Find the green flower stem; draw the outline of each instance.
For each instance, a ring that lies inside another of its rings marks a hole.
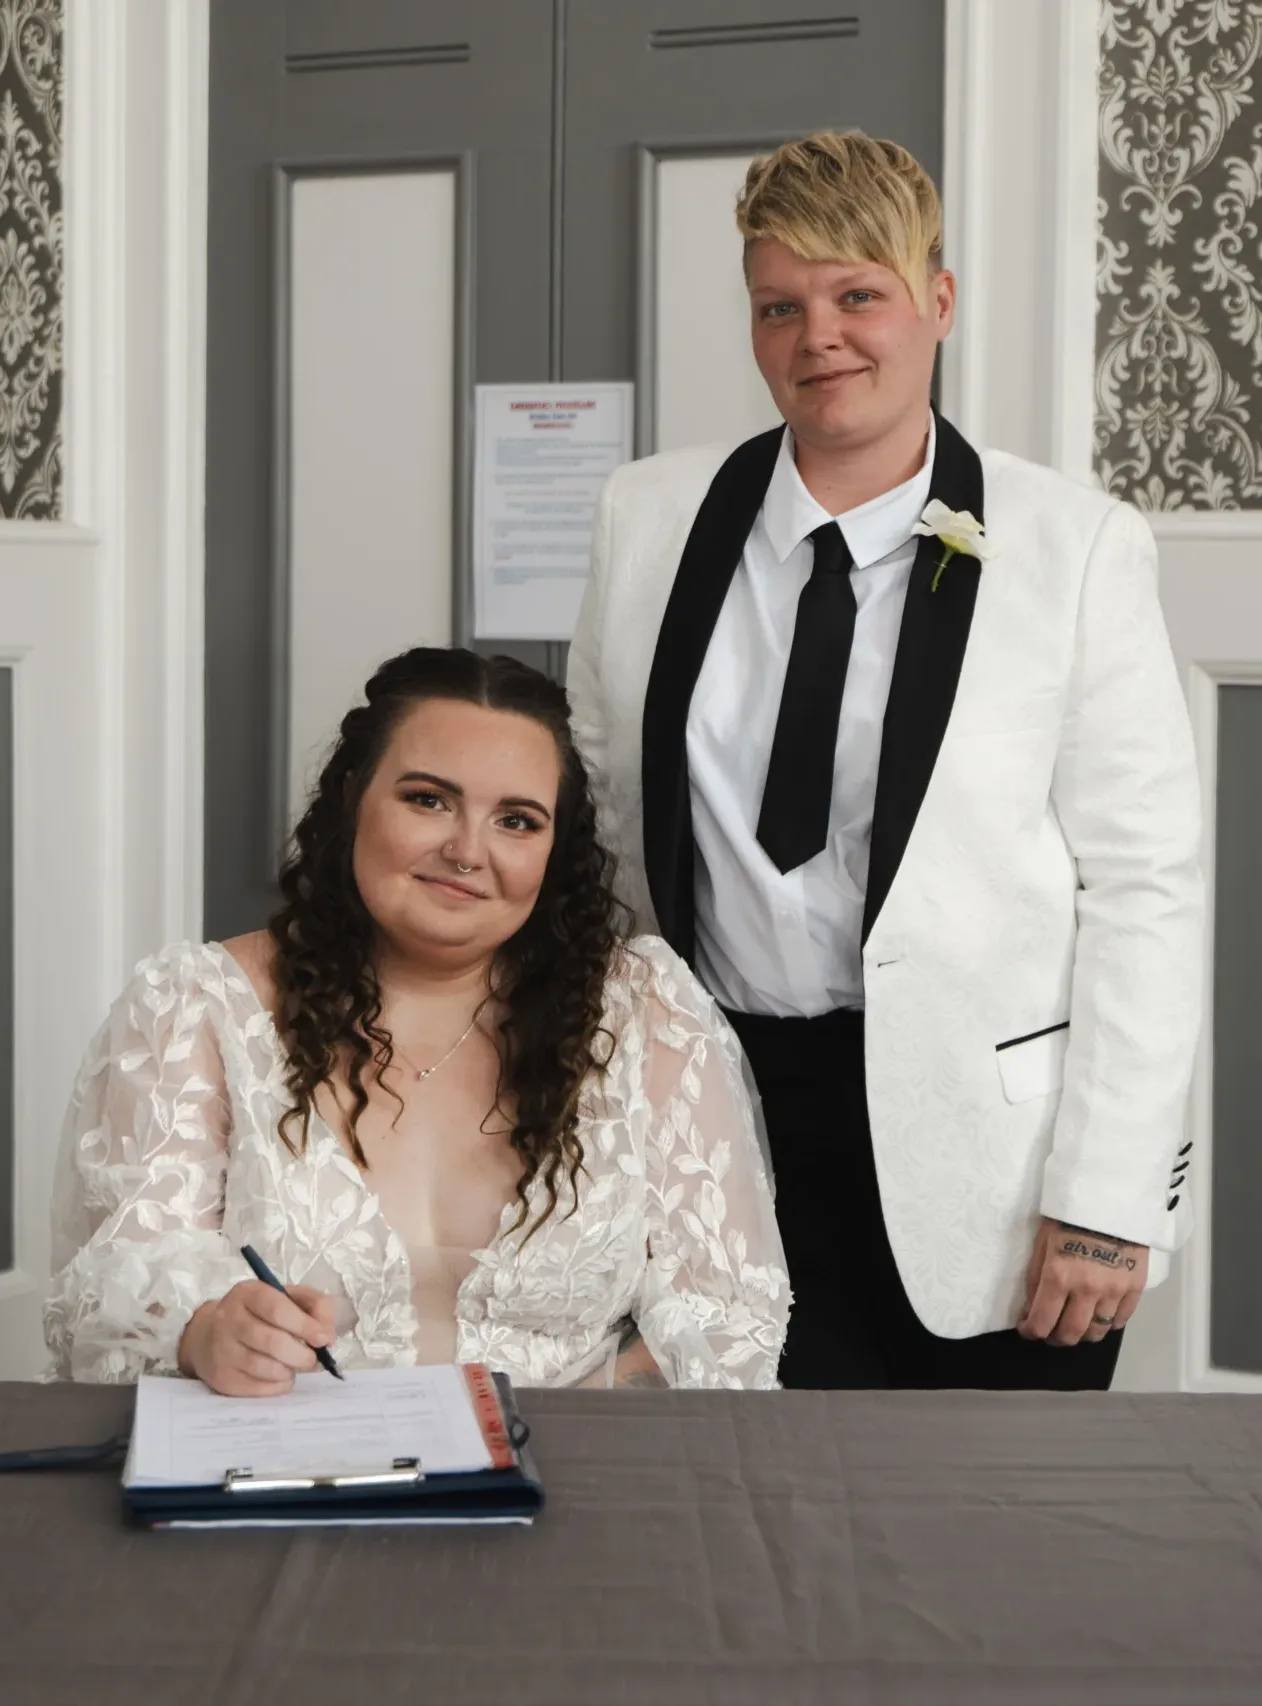
[[[931,584],[931,591],[936,592],[943,570],[952,557],[957,554],[956,547],[946,545],[943,555],[938,564],[934,578]]]

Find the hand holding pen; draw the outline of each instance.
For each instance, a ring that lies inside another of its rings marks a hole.
[[[199,1377],[214,1391],[234,1396],[275,1396],[291,1390],[294,1375],[320,1366],[342,1378],[328,1348],[335,1340],[332,1299],[308,1285],[284,1286],[249,1245],[241,1252],[258,1279],[239,1282],[220,1300],[199,1307],[186,1328],[179,1347],[180,1370]]]
[[[332,1309],[330,1300],[323,1294],[310,1287],[286,1288],[252,1247],[247,1244],[240,1251],[258,1280],[281,1294],[297,1301],[296,1293],[301,1292],[323,1304],[328,1303],[328,1337],[317,1340],[307,1337],[307,1343],[313,1346],[316,1361],[331,1374],[339,1379],[343,1378],[327,1346],[332,1340]]]

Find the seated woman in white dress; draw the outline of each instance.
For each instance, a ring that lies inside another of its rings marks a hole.
[[[707,994],[662,940],[624,937],[585,772],[571,740],[564,691],[518,661],[423,647],[385,663],[342,724],[280,875],[283,903],[266,929],[221,943],[175,945],[142,963],[93,1043],[71,1099],[54,1208],[55,1268],[44,1331],[60,1378],[128,1382],[143,1372],[185,1373],[226,1394],[281,1394],[327,1344],[342,1367],[480,1360],[528,1385],[774,1386],[790,1301],[783,1255],[735,1040]],[[239,1250],[251,1243],[292,1291],[287,1297],[253,1279]]]

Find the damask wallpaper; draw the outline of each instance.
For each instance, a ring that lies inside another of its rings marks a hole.
[[[1101,0],[1100,131],[1096,360],[1096,469],[1105,488],[1147,509],[1262,508],[1262,5],[1258,0]]]
[[[63,227],[61,174],[63,46],[63,0],[0,0],[0,517],[55,520],[60,514],[62,477]]]

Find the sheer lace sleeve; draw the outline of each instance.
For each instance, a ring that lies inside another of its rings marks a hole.
[[[175,1372],[179,1337],[198,1305],[221,1296],[246,1274],[242,1261],[220,1232],[230,1115],[223,1059],[197,972],[197,949],[183,946],[144,962],[92,1042],[74,1089],[62,1138],[53,1208],[53,1283],[45,1310],[45,1338],[53,1355],[53,1377],[89,1381],[129,1382],[145,1372]]]
[[[638,938],[633,945],[642,973],[633,977],[636,1029],[644,1038],[643,1089],[649,1107],[645,1151],[650,1237],[646,1275],[636,1313],[642,1337],[672,1386],[774,1388],[787,1325],[790,1293],[782,1246],[735,1037],[710,998],[672,950],[656,938]]]

